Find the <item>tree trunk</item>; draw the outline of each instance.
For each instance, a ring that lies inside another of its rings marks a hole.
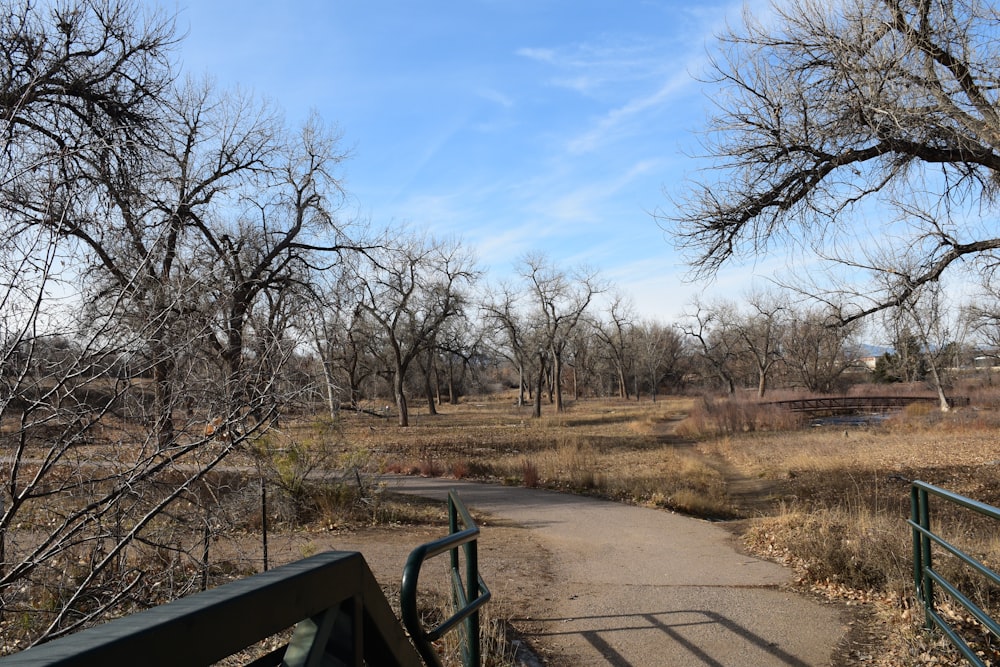
[[[937,368],[937,364],[933,361],[929,361],[928,365],[939,401],[939,407],[941,412],[950,412],[950,406],[947,400],[940,378]]]
[[[726,388],[729,395],[735,395],[736,391],[735,382],[732,377],[725,373],[720,373],[720,377],[724,384]]]
[[[164,350],[158,350],[158,359],[154,362],[153,375],[155,428],[158,449],[162,451],[170,446],[174,436],[174,425],[172,417],[173,390],[172,381],[173,361]]]
[[[619,388],[619,397],[628,400],[630,399],[629,392],[623,366],[619,364],[617,367],[618,382]]]
[[[435,373],[433,384],[437,403],[439,405],[443,404],[444,400],[444,396],[442,394],[442,382],[439,374]],[[449,369],[446,382],[444,383],[448,390],[448,399],[449,404],[454,404],[451,399],[452,382]]]
[[[201,591],[206,591],[208,588],[210,564],[211,523],[211,517],[207,503],[204,509],[203,543],[203,548],[201,562]]]
[[[521,408],[524,404],[526,381],[525,383],[524,364],[518,364],[519,381],[518,390],[517,406]]]
[[[6,572],[7,567],[6,552],[6,538],[7,530],[0,530],[0,577],[3,577]],[[0,517],[3,517],[6,511],[4,494],[0,494]],[[0,607],[0,621],[2,621],[4,617],[4,611],[2,607]]]
[[[436,407],[436,402],[434,393],[434,389],[431,382],[431,371],[429,368],[425,374],[425,382],[424,384],[425,394],[427,401],[429,415],[433,416],[438,414]]]
[[[454,380],[453,374],[449,367],[448,380],[448,394],[449,404],[453,406],[457,404],[458,400],[458,393],[456,388],[456,384]]]
[[[326,384],[326,395],[329,413],[331,419],[336,419],[339,413],[340,403],[335,391],[336,387],[335,385],[332,366],[328,361],[324,360],[323,365]]]
[[[540,353],[539,358],[539,369],[537,381],[537,389],[534,396],[533,413],[534,418],[541,418],[541,398],[544,390],[545,374],[544,356]]]
[[[550,405],[554,404],[554,373],[548,369],[544,369],[544,376],[547,380],[545,387]]]
[[[259,476],[261,508],[262,546],[263,571],[268,571],[269,567],[269,552],[268,529],[268,512],[266,482],[265,477],[262,472],[258,471]]]
[[[559,414],[564,411],[564,407],[562,387],[562,365],[561,356],[553,355],[554,360],[553,367],[553,384],[555,395],[556,410]]]
[[[398,425],[401,427],[408,427],[408,415],[407,404],[404,392],[403,385],[404,374],[402,369],[397,369],[393,376],[394,394],[396,405],[398,412]]]

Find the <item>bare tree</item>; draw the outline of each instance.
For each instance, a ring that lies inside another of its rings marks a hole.
[[[979,355],[993,360],[992,365],[996,365],[1000,359],[1000,288],[994,286],[990,276],[983,276],[981,291],[963,310],[963,319],[971,334],[977,341]]]
[[[441,375],[447,391],[447,401],[451,406],[457,403],[461,394],[467,391],[466,382],[470,375],[474,377],[478,369],[476,362],[483,352],[484,333],[482,323],[473,321],[469,316],[469,312],[463,310],[455,317],[446,322],[437,336],[436,353],[436,364],[437,368],[436,391],[439,404],[443,400],[441,393]]]
[[[870,301],[845,308],[839,315],[847,321],[903,304],[920,286],[935,281],[963,259],[976,259],[981,268],[994,266],[1000,243],[993,223],[1000,156],[1000,110],[997,99],[1000,55],[1000,28],[993,5],[972,0],[836,0],[791,0],[775,5],[766,21],[747,16],[742,27],[723,36],[722,47],[713,64],[719,109],[710,125],[707,150],[715,165],[662,220],[671,226],[699,271],[712,273],[734,256],[763,252],[785,240],[795,240],[823,257],[875,275]],[[869,239],[851,237],[860,227],[870,225],[873,204],[898,215],[884,214]],[[892,262],[874,261],[866,248],[890,245]]]
[[[630,395],[627,378],[634,363],[633,355],[634,351],[633,336],[636,317],[633,306],[622,294],[615,294],[607,307],[606,314],[608,320],[595,323],[594,332],[603,343],[605,348],[610,355],[616,374],[618,394],[620,398],[629,399]]]
[[[707,374],[717,377],[729,395],[736,393],[736,366],[739,356],[739,341],[732,330],[725,326],[725,321],[729,318],[724,311],[731,310],[733,306],[707,306],[697,301],[693,306],[694,313],[686,317],[680,326],[683,333],[694,342],[697,358]]]
[[[90,553],[94,560],[88,572],[51,601],[52,614],[33,632],[30,641],[65,632],[122,603],[138,581],[137,572],[115,569],[133,531],[149,520],[135,522],[133,514],[115,524],[123,530],[108,532],[109,510],[122,511],[125,487],[79,466],[77,447],[88,442],[102,418],[120,406],[128,384],[109,390],[101,372],[134,350],[134,339],[123,344],[100,322],[80,321],[71,299],[79,294],[77,277],[60,269],[77,257],[69,238],[89,203],[95,165],[105,160],[135,161],[137,147],[156,132],[159,94],[172,80],[166,53],[174,38],[171,22],[154,17],[144,22],[132,5],[115,2],[69,3],[53,7],[18,1],[6,7],[0,17],[0,125],[4,131],[0,156],[0,202],[4,220],[0,236],[0,315],[3,392],[0,396],[0,420],[3,424],[3,491],[0,502],[0,603],[5,613],[31,609],[31,595],[52,581],[53,561],[60,555]],[[123,455],[113,470],[140,486],[151,476],[151,461]],[[15,527],[29,525],[49,506],[51,523],[33,540]],[[47,341],[67,341],[66,353],[54,359]],[[93,594],[95,583],[108,583],[102,594]],[[108,310],[120,312],[123,304],[112,300]]]
[[[148,148],[160,133],[163,96],[173,81],[167,53],[174,40],[172,21],[155,15],[145,18],[131,2],[77,2],[50,8],[19,1],[0,17],[0,47],[3,51],[0,94],[5,149],[0,156],[0,205],[13,232],[34,226],[45,226],[67,256],[76,244],[96,249],[96,260],[112,264],[103,241],[107,208],[116,204],[112,201],[95,202],[95,189],[101,193],[129,191],[119,203],[129,206],[146,181],[139,172],[149,156]],[[116,267],[118,284],[135,286],[144,279],[133,267]],[[154,330],[151,336],[162,340],[165,336]],[[168,356],[157,354],[161,364]],[[119,178],[108,180],[112,171]]]
[[[466,306],[467,297],[464,290],[473,283],[477,275],[472,259],[458,243],[439,242],[417,236],[398,236],[393,245],[369,252],[356,275],[357,283],[363,291],[361,306],[369,315],[383,336],[382,345],[388,349],[381,350],[391,377],[400,427],[409,426],[409,419],[405,387],[406,376],[412,362],[433,345],[442,326]]]
[[[254,308],[259,298],[310,284],[313,269],[334,261],[340,253],[359,249],[346,239],[335,215],[343,194],[334,170],[346,155],[338,149],[339,135],[324,128],[316,118],[305,125],[298,137],[285,144],[274,162],[268,165],[266,186],[252,197],[242,197],[246,207],[235,223],[212,225],[202,221],[194,223],[210,257],[217,258],[209,309],[214,334],[211,340],[223,362],[226,379],[227,413],[236,416],[249,403],[259,403],[248,392],[259,392],[259,382],[249,382],[245,366],[245,334]]]
[[[777,364],[782,361],[782,352],[785,335],[785,319],[787,306],[778,296],[770,292],[750,292],[744,300],[747,306],[747,312],[739,312],[732,308],[721,310],[729,316],[720,323],[722,327],[731,331],[738,337],[742,347],[741,354],[750,361],[757,377],[757,394],[760,399],[765,395],[771,373]]]
[[[574,332],[595,296],[605,289],[595,272],[586,268],[579,268],[571,275],[559,270],[544,256],[535,254],[526,256],[521,263],[521,275],[534,303],[533,308],[540,326],[546,353],[550,355],[553,371],[552,384],[557,412],[563,412],[562,375],[565,354]]]
[[[843,388],[844,373],[858,362],[859,356],[857,346],[854,341],[858,328],[856,323],[841,326],[836,310],[800,307],[793,308],[787,320],[787,329],[783,344],[783,360],[793,379],[811,392],[822,393],[831,393]]]
[[[520,292],[510,285],[502,285],[485,298],[481,306],[486,324],[491,333],[492,345],[493,349],[514,364],[518,372],[519,389],[518,394],[518,407],[523,406],[526,389],[529,383],[529,369],[532,365],[533,352],[540,346],[533,340],[526,317],[522,311]]]
[[[27,208],[23,190],[12,186],[38,179],[41,172],[48,174],[49,185],[65,194],[76,184],[66,178],[87,172],[86,162],[94,159],[101,147],[128,139],[145,138],[156,130],[161,94],[173,83],[169,51],[176,41],[173,20],[157,13],[145,13],[133,3],[122,0],[83,0],[53,5],[17,0],[7,3],[0,17],[0,124],[3,130],[2,176],[7,206]],[[8,197],[12,192],[22,192],[22,196]]]
[[[599,366],[603,354],[601,342],[595,338],[595,323],[588,318],[585,326],[577,327],[572,336],[568,348],[567,364],[568,370],[571,374],[573,400],[577,400],[582,395],[598,395],[599,387],[594,385],[599,376]]]
[[[156,446],[158,431],[145,428],[141,416],[146,387],[144,380],[155,361],[143,353],[149,331],[134,331],[129,337],[113,327],[128,306],[125,298],[105,304],[105,318],[83,318],[76,305],[81,293],[67,293],[72,285],[57,280],[62,238],[45,226],[35,226],[8,245],[6,237],[0,265],[5,287],[0,296],[4,339],[0,348],[4,389],[0,401],[0,420],[3,424],[3,471],[0,510],[0,599],[5,613],[17,613],[31,619],[22,640],[28,644],[73,631],[112,610],[129,610],[148,596],[154,575],[143,568],[143,544],[180,553],[186,548],[161,530],[161,515],[198,487],[222,461],[253,433],[217,441],[203,432],[188,432],[165,448]],[[203,332],[191,329],[187,335],[193,340]],[[188,592],[182,585],[173,594]],[[175,342],[190,346],[192,340]]]
[[[925,364],[933,387],[938,397],[940,411],[947,412],[950,408],[945,391],[948,384],[947,370],[949,357],[961,341],[961,335],[950,324],[940,283],[928,283],[911,293],[910,297],[898,307],[895,313],[894,329],[909,331],[916,339],[918,345],[916,351]]]
[[[3,468],[0,514],[0,610],[41,615],[26,636],[29,642],[69,632],[111,610],[126,611],[151,600],[156,569],[144,569],[139,551],[181,553],[208,571],[174,529],[182,514],[173,507],[199,493],[225,457],[260,435],[267,421],[229,429],[236,412],[265,414],[279,400],[282,371],[295,346],[288,333],[288,298],[344,246],[332,213],[341,193],[331,170],[344,155],[336,149],[336,135],[310,123],[296,139],[289,138],[268,108],[243,97],[219,95],[205,85],[174,85],[168,50],[174,39],[172,22],[118,0],[76,0],[62,4],[16,2],[0,14],[0,117],[4,131],[0,165],[0,383],[0,415]],[[204,396],[214,381],[226,420],[205,425]],[[203,522],[208,532],[211,513],[203,502]]]
[[[301,314],[305,320],[304,327],[315,347],[323,368],[326,398],[330,415],[334,417],[338,414],[342,400],[340,386],[345,385],[350,406],[355,409],[361,408],[362,383],[376,371],[371,351],[373,340],[373,323],[362,306],[363,293],[354,279],[354,268],[361,257],[348,257],[339,265],[321,273],[314,296]]]
[[[653,321],[643,321],[636,326],[634,336],[637,349],[637,367],[641,368],[648,384],[648,388],[652,401],[656,401],[661,386],[669,381],[679,385],[684,374],[688,352],[685,348],[683,336],[678,328]],[[639,399],[639,384],[637,379],[636,388],[636,398]]]

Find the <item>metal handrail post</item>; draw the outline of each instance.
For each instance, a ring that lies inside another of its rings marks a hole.
[[[931,530],[930,520],[929,499],[927,490],[923,488],[918,488],[918,509],[919,515],[918,524],[925,530],[921,532],[921,563],[922,591],[925,609],[925,625],[930,629],[933,625],[933,620],[930,613],[933,609],[934,601],[934,583],[929,573],[933,566],[931,548],[931,540],[928,536]]]
[[[478,609],[466,619],[466,629],[467,637],[466,646],[465,667],[480,667],[481,662],[480,649],[480,618]],[[466,552],[467,597],[471,600],[477,599],[480,595],[479,584],[478,543],[474,541],[464,545]]]
[[[452,534],[459,532],[458,518],[459,519],[454,491],[449,491],[448,499],[449,533]],[[459,555],[457,549],[450,551],[451,568],[456,571],[459,567]],[[467,528],[470,526],[464,526]]]
[[[930,620],[927,611],[929,605],[924,593],[924,574],[922,556],[923,552],[922,535],[916,526],[920,526],[920,491],[917,486],[912,486],[910,495],[912,534],[912,546],[913,580],[916,597],[923,604],[925,611],[925,623]]]

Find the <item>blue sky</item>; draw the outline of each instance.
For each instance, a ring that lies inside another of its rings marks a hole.
[[[441,236],[458,237],[473,250],[492,281],[502,279],[526,252],[542,251],[565,268],[587,263],[634,300],[639,314],[671,321],[704,286],[683,282],[688,270],[651,213],[670,205],[664,191],[675,191],[697,165],[688,155],[699,152],[696,131],[704,125],[711,101],[694,76],[704,71],[707,53],[726,21],[737,22],[743,3],[597,0],[482,0],[407,2],[401,0],[257,1],[203,0],[177,3],[148,1],[178,15],[179,29],[187,34],[177,53],[187,74],[209,74],[221,88],[238,86],[275,101],[293,126],[313,111],[340,128],[353,155],[343,171],[355,212],[378,226],[406,224]],[[749,286],[750,267],[732,267],[709,287],[733,297]]]

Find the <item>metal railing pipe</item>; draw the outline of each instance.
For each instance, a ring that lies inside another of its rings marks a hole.
[[[1000,575],[932,530],[930,518],[930,497],[935,496],[947,502],[990,518],[1000,520],[1000,509],[920,481],[913,481],[911,487],[911,517],[907,522],[912,531],[914,585],[917,597],[924,608],[927,629],[937,627],[970,663],[979,667],[985,667],[985,663],[969,645],[967,641],[937,612],[935,604],[935,588],[940,587],[959,605],[965,609],[995,637],[1000,638],[1000,624],[938,571],[934,569],[932,557],[932,545],[935,545],[996,585],[1000,585]]]
[[[93,665],[119,665],[142,664],[146,666],[211,665],[294,625],[296,630],[289,645],[254,663],[259,665],[298,664],[317,664],[322,656],[333,656],[344,664],[374,664],[399,667],[417,667],[421,661],[391,609],[362,555],[354,552],[327,552],[128,616],[1,658],[0,667],[89,667]]]
[[[465,631],[462,644],[463,664],[467,667],[479,667],[481,661],[479,635],[479,610],[491,597],[491,593],[479,573],[477,543],[479,528],[453,489],[448,495],[449,523],[450,535],[415,548],[411,553],[404,568],[400,597],[402,620],[424,662],[433,667],[440,667],[441,663],[432,643],[463,623]],[[424,628],[418,612],[417,595],[420,572],[425,561],[446,552],[450,552],[451,579],[454,614],[430,630]],[[459,557],[459,550],[464,554],[464,564]],[[465,573],[464,582],[462,576],[463,568]]]

